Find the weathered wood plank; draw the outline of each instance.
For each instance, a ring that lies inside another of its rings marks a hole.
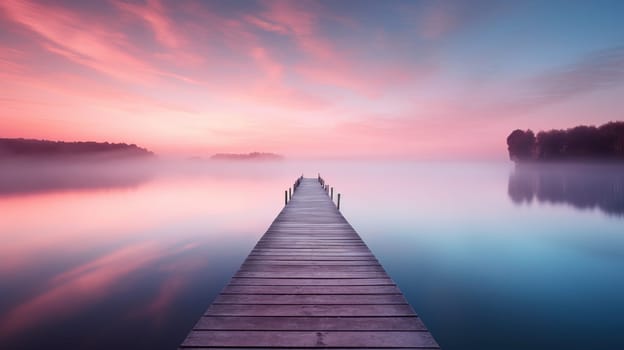
[[[281,272],[264,272],[240,271],[235,274],[235,277],[271,278],[310,278],[308,279],[321,278],[325,279],[334,278],[346,279],[369,278],[383,278],[387,276],[385,272],[342,272],[320,271],[311,271],[291,272],[287,271]]]
[[[368,248],[356,247],[358,248],[311,248],[289,249],[280,249],[260,248],[256,248],[252,250],[252,254],[260,254],[262,253],[271,255],[274,254],[282,254],[311,255],[322,253],[323,254],[330,254],[337,255],[348,254],[346,255],[357,254],[372,255]]]
[[[236,277],[231,279],[230,285],[253,285],[276,286],[355,286],[395,285],[394,281],[388,278],[356,279],[318,279],[296,278],[287,279],[285,278],[278,279],[260,278],[238,278]]]
[[[245,261],[242,266],[251,265],[284,265],[291,266],[295,265],[312,266],[330,265],[331,266],[381,266],[381,264],[374,260],[366,260],[362,261],[358,260],[317,260],[313,261],[305,260],[276,260],[269,258],[265,259],[254,259],[251,261]]]
[[[273,347],[268,348],[266,347],[258,347],[254,346],[248,347],[242,347],[238,346],[230,347],[217,347],[209,346],[211,347],[197,346],[193,346],[192,349],[197,350],[207,349],[214,350],[268,350],[279,349],[281,348]],[[416,348],[412,347],[390,348],[368,348],[366,349],[385,350],[393,350],[400,349],[404,350],[415,349],[419,350],[428,349],[439,349],[437,346],[435,347],[420,347]],[[325,349],[340,350],[352,350],[355,348],[344,348],[342,347],[338,348],[336,347],[327,348]],[[294,348],[289,346],[287,349],[296,350],[308,350],[311,348],[302,348],[296,347]],[[181,347],[184,349],[189,349],[186,347]],[[280,349],[285,349],[284,347]]]
[[[285,251],[274,251],[270,252],[266,251],[252,251],[249,256],[251,257],[264,256],[271,256],[275,255],[280,256],[286,256],[309,257],[329,257],[333,256],[344,257],[373,257],[372,253],[364,251],[358,252],[359,251],[347,252],[335,252],[329,251],[325,252],[321,251],[313,252],[298,252],[290,250]]]
[[[257,245],[254,249],[261,249],[284,250],[284,249],[291,250],[297,252],[302,252],[311,249],[317,250],[340,249],[368,249],[366,245],[360,244],[330,244],[319,243],[315,244],[296,244],[292,245],[280,244],[267,244]]]
[[[295,265],[291,266],[287,265],[278,265],[253,264],[241,266],[240,272],[292,272],[290,273],[298,272],[339,272],[343,273],[356,272],[384,272],[383,268],[375,265],[357,266],[345,266],[323,265],[318,266],[310,265]]]
[[[331,286],[287,285],[228,285],[223,289],[222,294],[399,294],[400,290],[394,285],[353,285]]]
[[[434,347],[438,345],[428,332],[408,331],[383,332],[377,331],[360,332],[344,331],[291,331],[287,332],[279,331],[193,331],[184,342],[183,346],[199,346],[207,344],[214,346],[225,346],[229,347],[236,346],[260,347],[264,346],[277,347],[387,347],[393,348],[412,347]]]
[[[325,330],[342,331],[400,331],[427,330],[419,317],[414,316],[398,317],[241,317],[207,316],[201,318],[193,329],[200,330],[279,330],[321,331]]]
[[[407,304],[405,298],[399,294],[358,295],[329,295],[325,294],[315,295],[282,295],[278,294],[258,295],[226,295],[222,294],[215,299],[214,304],[271,304],[294,305],[329,305],[333,304],[342,305],[367,304]]]
[[[211,304],[204,315],[233,316],[365,316],[369,317],[382,316],[414,316],[414,312],[409,304],[399,305],[394,304],[374,305],[259,305]]]
[[[274,254],[276,255],[252,256],[250,255],[247,259],[247,261],[256,260],[292,260],[315,261],[378,261],[374,256],[343,256],[339,255],[327,256],[308,256],[286,255],[282,255]]]

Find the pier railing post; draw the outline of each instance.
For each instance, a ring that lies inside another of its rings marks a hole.
[[[340,210],[341,196],[341,195],[339,192],[337,195],[337,209]]]
[[[334,194],[334,190],[332,186],[331,188],[330,195],[331,200],[333,201]]]
[[[288,203],[288,192],[286,189],[285,194],[285,205],[289,204]]]
[[[290,201],[292,198],[292,188],[289,188],[288,193],[288,197]]]

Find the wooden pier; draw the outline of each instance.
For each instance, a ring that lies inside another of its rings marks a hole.
[[[292,196],[287,194],[287,204],[256,245],[233,278],[209,307],[181,345],[179,349],[194,348],[256,348],[336,348],[340,349],[375,348],[437,349],[438,345],[395,284],[356,232],[341,214],[330,198],[327,187],[320,178],[299,178]]]

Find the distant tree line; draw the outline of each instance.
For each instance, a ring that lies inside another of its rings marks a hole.
[[[150,156],[154,154],[146,149],[133,144],[100,142],[70,142],[28,139],[18,138],[14,139],[10,138],[0,138],[0,157],[46,157],[69,156],[110,155],[129,156]]]
[[[624,160],[624,122],[610,122],[598,127],[581,125],[565,130],[559,130],[539,131],[536,136],[531,130],[514,130],[507,138],[507,142],[510,159],[514,161],[530,161],[598,159],[605,160]]]

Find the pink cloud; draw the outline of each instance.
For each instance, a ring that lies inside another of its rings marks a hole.
[[[245,22],[249,23],[263,30],[283,34],[288,34],[288,29],[280,24],[272,22],[271,20],[256,16],[257,15],[248,15],[244,17]]]
[[[256,16],[248,16],[246,17],[250,24],[255,25],[261,29],[271,31],[290,36],[302,51],[311,56],[311,59],[326,62],[336,62],[343,59],[334,46],[330,41],[318,33],[318,22],[320,18],[320,10],[316,4],[308,1],[268,1],[264,2],[265,10]]]
[[[305,55],[302,60],[293,67],[293,71],[309,83],[337,87],[358,93],[367,97],[378,97],[390,87],[400,87],[416,80],[421,80],[426,76],[424,67],[406,67],[397,62],[381,62],[371,61],[362,53],[340,47],[329,38],[320,32],[320,22],[323,18],[345,26],[345,21],[334,14],[325,13],[324,9],[316,3],[302,1],[298,2],[286,1],[264,2],[265,10],[254,16],[248,16],[244,19],[250,24],[260,29],[273,32],[290,37],[299,49]],[[353,27],[352,23],[348,22],[349,27]],[[426,67],[428,72],[432,67]]]
[[[2,99],[5,105],[0,114],[0,126],[6,135],[81,140],[87,139],[136,142],[162,153],[203,152],[271,148],[288,154],[329,153],[336,149],[348,154],[409,152],[413,153],[459,151],[462,129],[480,134],[489,147],[505,137],[507,127],[526,117],[536,121],[548,108],[610,89],[621,88],[621,50],[609,51],[588,60],[529,81],[483,79],[481,72],[459,72],[472,62],[443,59],[434,48],[447,37],[493,11],[490,1],[419,2],[392,8],[402,29],[386,27],[387,21],[349,15],[346,19],[329,2],[295,1],[262,1],[251,6],[222,6],[213,2],[166,2],[162,1],[128,2],[117,0],[99,4],[97,14],[91,6],[63,6],[50,2],[0,1],[0,24],[8,33],[0,48],[1,76],[7,87]],[[415,48],[424,42],[423,53]],[[452,70],[444,71],[450,60]]]
[[[41,47],[52,53],[121,81],[142,84],[153,84],[158,78],[165,77],[180,79],[189,79],[177,74],[163,70],[146,60],[141,58],[140,52],[129,37],[113,22],[101,23],[101,18],[82,12],[80,13],[64,8],[16,0],[9,0],[1,3],[9,19],[31,30],[42,38]],[[163,17],[151,16],[152,23],[156,23],[158,30],[158,37],[164,40],[169,44],[173,44],[174,36],[164,28],[165,24],[160,21]]]
[[[284,67],[276,61],[271,58],[269,54],[267,49],[262,47],[252,47],[250,55],[256,63],[261,69],[265,74],[265,79],[272,81],[280,81],[283,77]]]
[[[260,15],[266,21],[272,24],[274,28],[278,28],[277,33],[289,33],[293,38],[303,51],[317,59],[322,60],[336,60],[338,56],[331,42],[318,34],[317,24],[320,17],[320,10],[315,3],[303,1],[296,2],[288,1],[269,1],[264,3],[267,10]]]
[[[262,47],[253,47],[251,51],[250,55],[255,63],[262,73],[261,78],[257,79],[252,85],[252,89],[249,93],[250,97],[260,102],[278,106],[286,106],[294,108],[302,108],[308,110],[326,107],[330,102],[322,98],[291,87],[284,83],[284,79],[285,67],[273,58],[267,49]]]
[[[26,55],[23,51],[15,48],[4,47],[0,47],[0,65],[3,67],[0,71],[0,77],[7,79],[14,76],[19,76],[25,72],[26,67],[18,62],[22,61]]]
[[[134,3],[115,1],[113,4],[123,11],[136,17],[141,19],[151,28],[159,42],[167,47],[175,49],[181,46],[186,40],[173,30],[173,26],[166,13],[165,8],[161,1],[157,0],[148,0],[145,5],[141,5]]]

